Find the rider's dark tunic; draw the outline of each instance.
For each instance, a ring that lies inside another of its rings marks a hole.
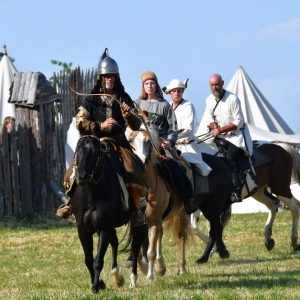
[[[82,104],[79,108],[76,117],[76,126],[81,135],[88,134],[92,134],[100,138],[103,137],[111,137],[117,140],[121,150],[121,154],[126,172],[124,180],[127,187],[134,187],[140,189],[140,196],[145,196],[149,191],[149,189],[140,167],[140,163],[137,156],[133,152],[125,136],[125,130],[127,125],[133,130],[138,130],[140,126],[141,122],[139,118],[133,114],[129,112],[122,115],[119,103],[108,96],[90,96],[85,98]],[[125,92],[120,95],[114,95],[119,101],[126,102],[130,107],[134,108],[134,105],[129,95]],[[108,118],[114,118],[119,124],[104,130],[101,124]],[[65,184],[67,184],[67,175],[66,173],[65,180]]]

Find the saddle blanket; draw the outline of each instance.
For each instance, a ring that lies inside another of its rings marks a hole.
[[[270,161],[270,158],[268,157],[261,151],[256,147],[253,147],[253,153],[251,157],[251,160],[254,167],[257,167]],[[248,156],[243,156],[245,157],[240,158],[238,162],[239,166],[242,171],[245,171],[251,169],[251,168]]]

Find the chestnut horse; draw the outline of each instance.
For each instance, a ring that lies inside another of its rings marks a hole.
[[[73,195],[71,198],[72,208],[72,212],[76,219],[78,233],[83,249],[85,257],[85,263],[89,271],[92,283],[92,292],[97,293],[106,286],[100,276],[104,263],[104,259],[109,243],[112,248],[112,272],[115,278],[115,284],[121,287],[124,283],[124,278],[119,272],[119,268],[117,262],[117,256],[119,243],[115,228],[128,224],[132,213],[126,206],[122,208],[121,202],[129,197],[126,189],[122,189],[122,167],[117,156],[117,146],[109,140],[100,139],[92,135],[85,135],[80,137],[77,145],[75,155],[77,164],[76,173],[76,182]],[[146,274],[146,270],[141,260],[140,250],[143,237],[147,232],[147,228],[145,224],[140,226],[129,226],[130,231],[130,235],[125,248],[130,246],[134,257],[133,262],[132,273],[130,279],[130,286],[135,288],[137,280],[137,260],[142,271]],[[96,257],[93,256],[93,233],[97,233],[99,238],[97,248]]]
[[[272,234],[272,229],[280,201],[288,208],[292,216],[291,247],[293,251],[300,250],[300,246],[297,241],[298,239],[298,225],[300,202],[292,195],[290,187],[292,176],[299,185],[300,181],[300,153],[294,148],[284,143],[275,144],[264,142],[255,142],[254,145],[270,159],[271,162],[255,167],[255,174],[251,171],[246,172],[246,183],[243,188],[242,193],[243,199],[251,197],[264,204],[268,207],[269,211],[267,222],[264,229],[264,233],[265,245],[268,251],[272,250],[275,244]],[[192,217],[192,226],[196,234],[207,244],[209,238],[201,232],[198,226],[196,219]],[[212,154],[216,154],[217,150],[212,143],[200,143],[202,152],[206,152]]]
[[[151,133],[151,138],[145,130],[134,131],[127,134],[128,139],[134,151],[141,159],[145,163],[146,171],[146,179],[151,192],[147,198],[147,206],[145,212],[147,226],[150,228],[150,234],[149,247],[147,252],[148,266],[148,272],[146,278],[151,283],[154,279],[154,264],[156,259],[155,270],[157,275],[164,276],[166,272],[166,267],[162,251],[163,225],[163,221],[168,221],[168,226],[172,228],[175,239],[174,242],[179,244],[180,254],[178,265],[178,275],[187,273],[186,267],[185,248],[189,233],[191,234],[189,218],[185,211],[182,201],[176,191],[169,189],[166,184],[159,171],[157,170],[156,165],[160,163],[151,143],[155,143],[154,147],[158,149],[158,134],[150,128],[148,129]],[[192,175],[191,169],[187,168],[187,172],[190,179]],[[169,202],[170,198],[172,198],[173,202]]]
[[[180,226],[179,231],[177,235],[180,241],[180,251],[179,268],[178,273],[182,274],[186,272],[185,247],[187,237],[188,223],[188,217],[183,206],[183,202],[174,190],[169,191],[162,176],[158,171],[156,165],[160,164],[158,150],[158,134],[150,128],[146,131],[141,128],[139,131],[134,131],[128,135],[128,139],[133,148],[135,153],[146,163],[146,179],[152,193],[148,195],[148,202],[145,213],[148,227],[150,228],[150,239],[147,257],[149,262],[147,278],[149,281],[153,281],[153,270],[155,258],[157,259],[156,270],[162,276],[165,272],[166,268],[164,262],[162,253],[163,221],[170,220],[176,216],[179,220],[176,224]],[[219,246],[219,255],[224,258],[230,256],[224,244],[222,238],[223,229],[230,217],[231,211],[231,200],[232,178],[231,171],[226,160],[222,158],[207,155],[208,159],[213,165],[215,169],[208,177],[209,192],[203,194],[195,188],[195,196],[194,201],[205,214],[206,218],[211,222],[212,226],[210,233],[210,242],[207,246],[203,255],[198,261],[207,261],[211,250],[216,241]],[[180,160],[187,170],[187,174],[191,181],[193,180],[191,169],[188,163],[182,157]],[[169,200],[172,196],[173,202],[170,208]],[[167,215],[165,211],[169,211]]]

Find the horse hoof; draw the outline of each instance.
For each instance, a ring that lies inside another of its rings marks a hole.
[[[96,286],[92,288],[93,293],[98,294],[99,290],[103,290],[106,289],[106,285],[103,280],[100,280]]]
[[[219,252],[219,257],[222,259],[228,259],[230,256],[230,254],[228,250],[227,249],[223,250],[225,251]]]
[[[201,258],[197,260],[196,263],[201,264],[207,263],[208,259],[202,258]]]
[[[267,244],[265,244],[266,249],[269,251],[271,251],[274,247],[275,243],[274,239],[270,239]]]
[[[185,268],[183,269],[178,269],[177,274],[177,276],[183,275],[188,273],[188,272]]]
[[[146,280],[148,283],[152,283],[154,281],[154,277],[152,276],[146,276]]]
[[[298,243],[297,245],[293,247],[293,251],[300,251],[300,246]]]
[[[120,275],[118,279],[115,279],[115,286],[117,287],[121,287],[125,284],[125,280],[123,276],[124,275]]]
[[[155,271],[155,274],[162,277],[164,276],[166,272],[166,268],[162,268],[164,269],[158,269],[160,270],[156,269]]]

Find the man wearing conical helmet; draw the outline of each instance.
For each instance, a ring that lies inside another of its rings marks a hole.
[[[98,137],[111,137],[118,141],[126,172],[125,184],[128,189],[131,200],[136,208],[132,216],[132,223],[134,227],[145,223],[145,218],[140,209],[140,197],[146,195],[149,191],[146,181],[141,170],[140,164],[137,156],[133,153],[124,133],[127,125],[133,130],[138,130],[142,121],[136,115],[131,113],[130,109],[134,108],[133,101],[126,92],[120,78],[118,65],[115,60],[109,57],[107,47],[102,56],[98,66],[98,76],[94,86],[91,90],[91,94],[107,94],[105,95],[92,95],[85,98],[76,115],[76,128],[83,134],[92,133]],[[61,208],[57,211],[57,215],[61,217],[68,217],[71,213],[70,204]],[[64,183],[67,190],[69,186],[70,169],[65,174]],[[121,99],[121,105],[111,97],[108,94],[119,100]]]

